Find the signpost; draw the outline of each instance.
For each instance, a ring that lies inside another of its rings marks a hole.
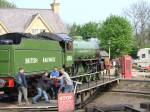
[[[59,93],[58,96],[58,111],[61,112],[74,112],[75,108],[74,97],[74,93]]]

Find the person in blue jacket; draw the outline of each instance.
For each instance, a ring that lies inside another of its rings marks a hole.
[[[59,76],[60,75],[58,70],[57,67],[54,67],[54,68],[50,75],[50,78],[58,78]]]
[[[53,95],[53,98],[56,99],[57,97],[58,92],[60,84],[58,79],[60,75],[60,74],[57,67],[54,67],[54,68],[50,74],[50,78],[53,79],[48,83],[50,83]]]
[[[25,74],[24,71],[24,69],[23,68],[19,68],[19,71],[17,76],[18,90],[18,94],[19,92],[18,97],[18,104],[21,105],[22,105],[22,95],[23,95],[27,105],[28,104],[29,104],[28,98],[28,94],[27,87],[28,87]]]

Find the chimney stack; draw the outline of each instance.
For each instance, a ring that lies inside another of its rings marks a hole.
[[[51,5],[51,9],[52,9],[54,13],[58,13],[59,15],[60,6],[60,2],[59,4],[58,0],[54,0],[52,4]]]

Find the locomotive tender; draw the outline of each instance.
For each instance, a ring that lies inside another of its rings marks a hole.
[[[22,67],[24,68],[29,78],[31,77],[30,83],[31,81],[32,83],[32,77],[36,78],[37,74],[40,74],[44,72],[42,71],[48,70],[52,70],[54,66],[59,67],[63,67],[73,76],[83,73],[90,73],[95,72],[98,70],[99,56],[99,47],[98,43],[84,40],[80,37],[78,36],[74,37],[74,40],[67,35],[65,34],[54,34],[45,32],[35,35],[34,35],[23,33],[11,33],[5,34],[0,36],[0,91],[4,91],[5,93],[9,93],[11,89],[11,92],[15,86],[15,77],[17,74],[19,68]]]

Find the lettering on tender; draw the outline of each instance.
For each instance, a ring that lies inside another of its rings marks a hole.
[[[38,58],[25,58],[25,64],[33,64],[31,63],[35,64],[33,63],[38,63]]]
[[[46,63],[51,62],[55,62],[56,61],[55,57],[43,57],[43,62]]]
[[[34,64],[39,62],[39,59],[37,58],[25,58],[25,64]],[[54,57],[43,57],[42,60],[43,63],[56,62],[56,58]]]

